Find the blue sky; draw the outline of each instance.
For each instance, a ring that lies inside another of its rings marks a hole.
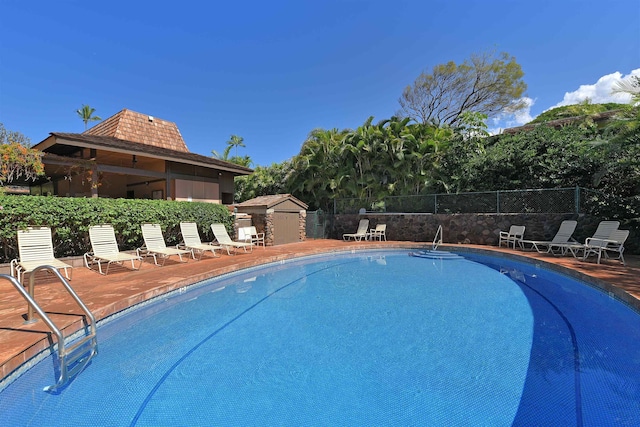
[[[448,61],[463,62],[473,54],[489,51],[508,52],[523,68],[530,108],[518,117],[510,116],[488,126],[493,129],[519,125],[552,107],[581,101],[588,96],[595,102],[609,102],[611,86],[616,80],[640,73],[640,2],[636,0],[542,0],[533,2],[499,0],[387,1],[370,0],[216,1],[80,1],[0,0],[0,122],[9,130],[22,132],[35,144],[47,137],[50,132],[83,132],[84,124],[74,112],[84,104],[90,105],[103,120],[125,108],[176,123],[190,151],[205,155],[223,151],[231,134],[243,136],[246,146],[237,152],[252,157],[255,166],[284,161],[296,155],[309,132],[315,128],[356,128],[372,115],[375,121],[391,117],[399,108],[398,100],[404,87],[412,83],[421,72]]]

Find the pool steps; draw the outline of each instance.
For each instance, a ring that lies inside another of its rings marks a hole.
[[[35,268],[30,275],[28,292],[15,277],[0,273],[0,279],[7,279],[28,303],[28,312],[25,324],[35,323],[39,320],[34,317],[34,310],[57,337],[57,350],[58,359],[55,368],[58,379],[56,384],[43,388],[46,392],[54,391],[64,386],[84,369],[91,360],[97,353],[97,331],[95,318],[70,285],[55,267],[46,265]],[[88,324],[87,334],[79,340],[69,344],[65,343],[65,339],[62,332],[34,299],[35,274],[41,270],[47,270],[57,276],[64,287],[80,307],[86,315],[85,320]]]
[[[410,256],[431,259],[462,259],[463,257],[457,254],[445,251],[433,250],[422,250],[424,251],[410,252],[409,253]]]

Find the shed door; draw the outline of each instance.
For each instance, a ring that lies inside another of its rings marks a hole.
[[[274,237],[274,245],[297,242],[300,242],[299,229],[299,213],[279,212],[274,212],[274,231],[273,229]]]

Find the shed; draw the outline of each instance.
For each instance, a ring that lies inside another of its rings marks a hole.
[[[304,241],[306,238],[306,211],[308,205],[289,194],[278,194],[276,195],[261,196],[246,201],[236,205],[237,212],[251,215],[253,224],[256,228],[258,232],[265,232],[265,245],[276,245]]]

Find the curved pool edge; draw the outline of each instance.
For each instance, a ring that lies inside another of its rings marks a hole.
[[[214,264],[221,258],[189,262],[201,268],[196,273],[184,275],[184,265],[170,265],[152,270],[156,272],[167,272],[167,274],[160,273],[166,280],[154,286],[139,290],[115,299],[98,307],[92,306],[101,301],[87,301],[97,320],[101,321],[113,315],[167,294],[202,282],[209,279],[272,263],[312,256],[374,250],[411,250],[430,249],[432,245],[428,242],[346,242],[335,240],[314,240],[305,242],[266,248],[264,252],[259,248],[254,251],[255,256],[249,257],[245,254],[221,257],[230,261],[221,266]],[[558,258],[547,255],[545,260],[534,253],[507,250],[495,247],[443,244],[438,248],[461,253],[472,253],[502,257],[544,267],[544,268],[564,274],[598,288],[640,312],[640,300],[616,285],[578,270],[583,263],[577,264],[573,268],[554,263]],[[26,333],[28,339],[22,351],[1,362],[0,391],[20,376],[21,372],[51,354],[52,350],[46,337],[38,340],[33,338],[33,333]],[[79,320],[66,325],[63,329],[66,336],[71,336],[82,328]],[[108,276],[95,277],[97,273],[83,269],[76,272],[94,275],[90,280],[95,281],[104,280],[108,284]],[[124,273],[144,275],[146,271]],[[180,277],[169,275],[179,273]]]
[[[498,254],[502,257],[516,261],[522,262],[556,272],[585,283],[603,292],[629,306],[640,314],[640,299],[614,284],[576,269],[579,265],[573,268],[553,262],[561,258],[547,255],[543,258],[536,256],[532,253],[524,252],[520,253],[516,252],[508,252],[502,251],[497,248],[486,247],[486,248],[457,245],[442,245],[441,247],[461,254],[468,253],[494,256]],[[624,268],[621,264],[619,268]]]

